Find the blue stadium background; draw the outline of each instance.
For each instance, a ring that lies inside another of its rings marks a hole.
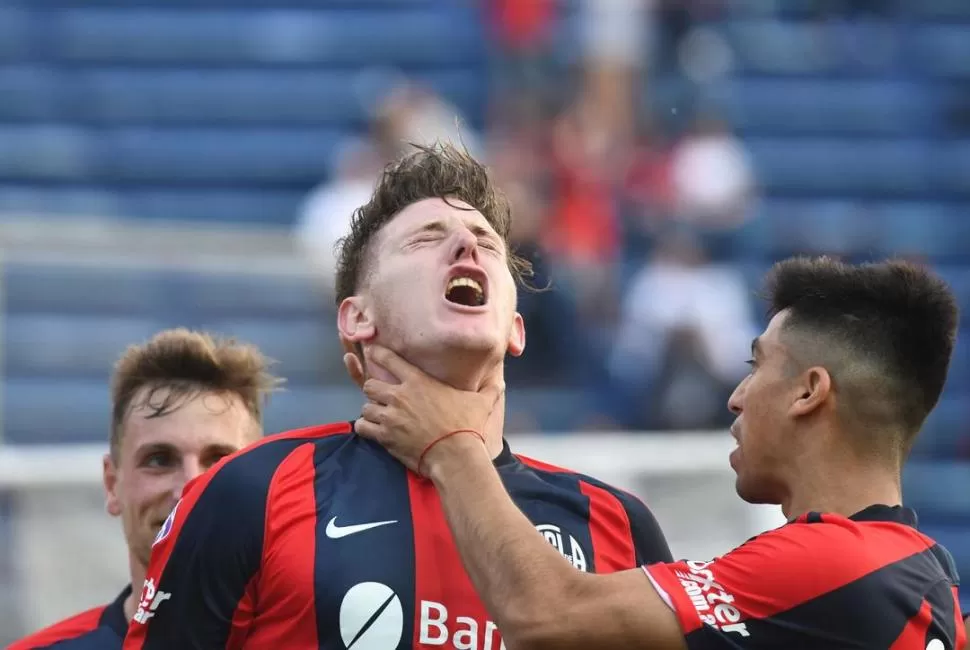
[[[289,229],[307,192],[324,178],[342,136],[363,131],[368,120],[355,70],[390,67],[424,81],[461,109],[475,128],[484,124],[491,49],[480,8],[469,2],[438,0],[2,0],[0,4],[0,213],[80,214],[162,222],[171,218],[232,228],[245,223]],[[970,133],[946,125],[970,93],[970,4],[964,0],[926,0],[903,3],[888,22],[893,44],[877,65],[852,65],[829,56],[813,35],[809,0],[762,2],[734,2],[709,25],[728,40],[737,58],[732,74],[707,89],[750,151],[763,196],[751,221],[718,239],[719,255],[744,270],[753,287],[771,261],[800,250],[823,250],[861,259],[904,253],[926,257],[951,283],[966,311],[970,303]],[[25,445],[103,441],[108,419],[106,378],[120,349],[169,325],[203,326],[254,341],[279,361],[290,388],[274,401],[267,428],[274,430],[353,415],[359,400],[343,378],[331,310],[308,280],[287,275],[115,270],[90,264],[5,262],[3,266],[3,444]],[[943,400],[926,426],[907,471],[906,498],[920,510],[923,528],[952,549],[966,577],[970,570],[970,333],[963,331]],[[512,391],[513,407],[533,413],[543,428],[557,432],[581,426],[578,406],[596,397],[582,386],[563,386],[532,380]],[[650,83],[650,102],[667,107],[682,90],[682,81],[660,75]],[[842,24],[842,37],[864,45],[874,39],[872,23]],[[570,13],[558,32],[559,62],[566,69],[572,61]]]

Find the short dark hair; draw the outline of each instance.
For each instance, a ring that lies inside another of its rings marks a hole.
[[[887,427],[900,433],[900,450],[904,457],[926,417],[937,404],[945,383],[956,336],[959,315],[954,295],[944,281],[920,265],[898,260],[853,265],[825,257],[797,257],[777,263],[767,275],[766,290],[771,315],[788,310],[783,333],[796,331],[808,334],[799,343],[813,349],[815,358],[835,359],[836,369],[829,368],[837,387],[845,389],[849,407],[864,426],[874,429]]]
[[[146,406],[152,410],[150,417],[160,417],[175,410],[187,401],[204,392],[228,393],[237,395],[258,425],[262,426],[262,412],[265,400],[284,381],[268,372],[269,360],[253,345],[212,336],[208,333],[178,328],[160,332],[143,344],[129,346],[117,362],[112,380],[112,417],[110,439],[110,451],[116,462],[123,437],[123,424],[137,393],[145,387],[149,392],[140,400],[138,406]],[[153,399],[158,390],[166,391],[164,399]]]
[[[479,211],[502,239],[506,246],[509,268],[518,283],[532,275],[531,263],[515,254],[509,241],[511,218],[509,203],[503,193],[496,187],[486,167],[466,152],[450,144],[439,144],[429,146],[413,145],[416,150],[386,167],[370,200],[352,214],[349,235],[340,240],[335,285],[335,298],[338,305],[346,298],[355,294],[366,270],[369,249],[375,235],[400,212],[408,206],[425,199],[434,198],[463,201]]]

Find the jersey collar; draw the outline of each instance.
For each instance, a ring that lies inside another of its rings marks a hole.
[[[503,437],[503,447],[501,453],[493,459],[493,463],[496,468],[500,468],[509,465],[514,464],[516,460],[507,441]]]
[[[873,504],[847,518],[857,522],[890,522],[917,528],[917,516],[914,510],[901,506],[891,506],[880,504]],[[822,523],[824,517],[831,514],[811,511],[789,521],[789,523]]]
[[[917,528],[917,516],[914,510],[901,506],[889,506],[880,504],[876,504],[868,507],[848,518],[854,521],[884,521],[897,523]]]

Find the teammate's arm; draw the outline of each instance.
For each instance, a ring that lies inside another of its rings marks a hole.
[[[508,496],[483,446],[474,437],[455,436],[449,445],[458,453],[438,454],[428,473],[437,485],[447,518],[469,574],[501,632],[509,650],[550,648],[611,650],[616,649],[682,650],[687,647],[678,620],[640,569],[599,576],[579,572],[539,536]]]
[[[243,635],[251,617],[253,579],[261,563],[264,524],[264,502],[258,498],[261,490],[251,484],[233,462],[212,469],[186,488],[181,499],[156,540],[139,602],[124,644],[125,650],[146,650],[180,648],[188,650],[222,650],[231,646],[235,635]]]

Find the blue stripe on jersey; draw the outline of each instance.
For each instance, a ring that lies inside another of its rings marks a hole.
[[[507,490],[520,510],[534,523],[539,531],[578,568],[590,572],[596,571],[593,553],[593,545],[589,525],[589,500],[581,491],[578,475],[548,472],[520,465],[516,467],[505,468],[500,473]]]
[[[581,474],[574,474],[579,480],[605,490],[617,498],[627,515],[631,528],[631,532],[634,543],[635,557],[637,565],[647,565],[659,562],[669,563],[674,561],[673,557],[659,523],[649,509],[640,499],[635,496],[592,477]]]
[[[356,436],[318,440],[314,458],[317,513],[315,572],[316,612],[320,647],[338,649],[363,647],[410,648],[414,632],[415,555],[413,529],[406,469],[375,443]],[[332,520],[338,536],[349,527],[390,521],[394,522],[335,538],[328,537],[327,528]]]

